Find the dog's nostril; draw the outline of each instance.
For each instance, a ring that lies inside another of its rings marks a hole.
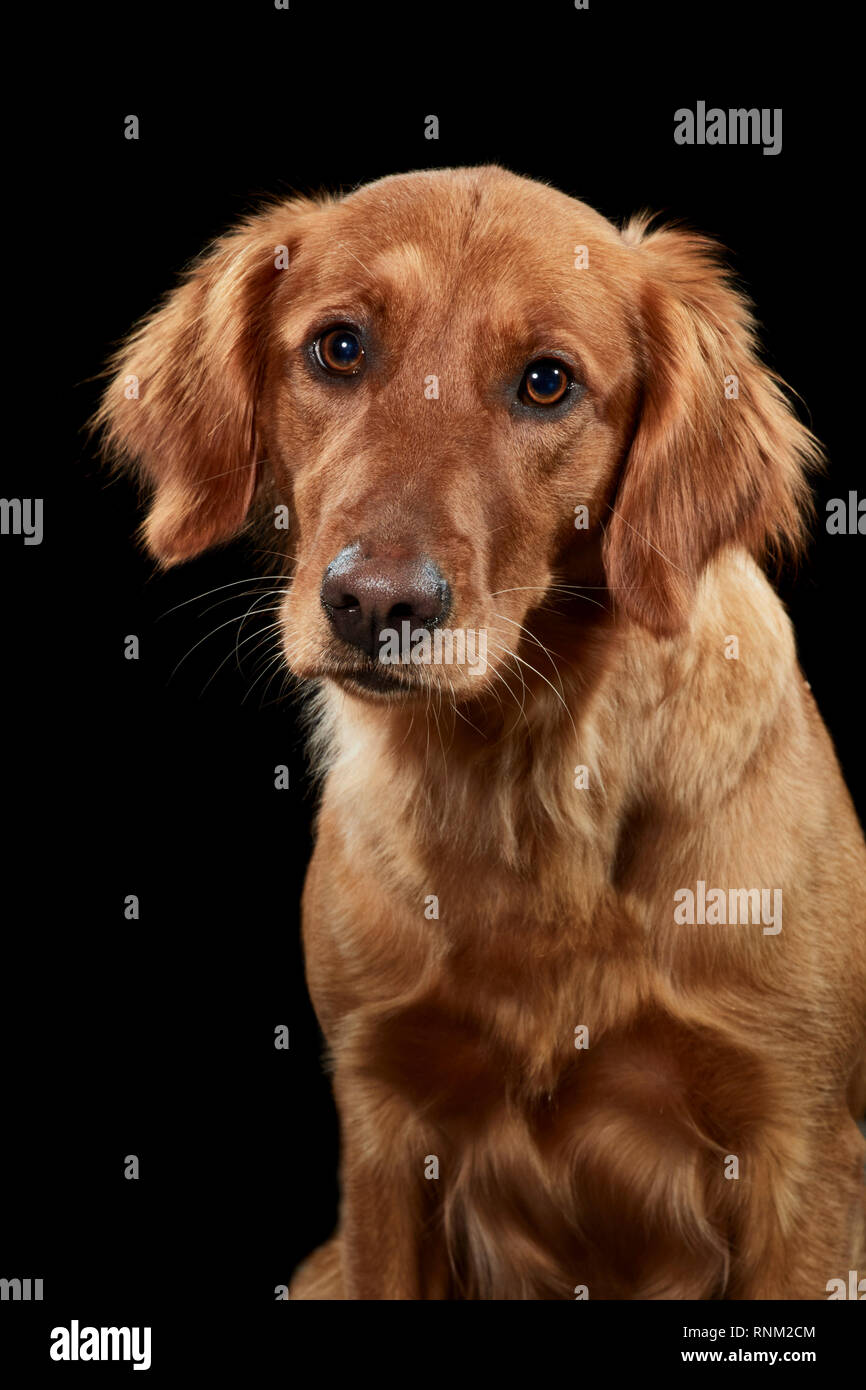
[[[348,644],[361,649],[374,659],[381,645],[383,630],[397,627],[407,620],[417,626],[433,627],[443,622],[450,607],[450,589],[441,572],[427,556],[419,555],[396,558],[392,556],[363,556],[357,546],[346,548],[325,571],[321,588],[321,600],[332,628]]]

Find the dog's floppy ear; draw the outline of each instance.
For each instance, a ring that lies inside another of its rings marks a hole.
[[[804,516],[811,506],[806,474],[822,460],[819,444],[793,413],[777,378],[757,357],[753,320],[746,300],[731,284],[714,242],[672,226],[645,235],[646,217],[634,220],[622,235],[642,265],[643,286],[639,330],[643,359],[642,395],[632,441],[605,525],[605,571],[619,609],[659,635],[673,635],[687,623],[696,581],[709,559],[724,546],[738,542],[756,556],[799,551],[804,539]]]
[[[208,547],[231,538],[243,525],[256,488],[257,452],[256,407],[270,331],[272,298],[287,261],[288,238],[310,204],[298,200],[253,217],[214,244],[159,307],[135,330],[110,363],[111,380],[93,424],[102,431],[104,451],[115,460],[133,465],[152,490],[151,506],[141,532],[147,548],[165,567],[192,558]]]

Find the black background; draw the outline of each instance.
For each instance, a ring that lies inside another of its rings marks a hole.
[[[176,1370],[193,1351],[190,1305],[214,1311],[213,1348],[263,1313],[302,1256],[331,1232],[336,1212],[336,1127],[298,947],[298,910],[314,809],[294,700],[254,649],[272,615],[248,618],[237,662],[238,621],[267,586],[256,582],[257,556],[242,542],[161,577],[134,544],[140,513],[132,486],[102,473],[84,434],[106,355],[206,243],[267,193],[341,188],[412,168],[493,162],[551,182],[617,221],[645,206],[680,217],[721,240],[758,307],[767,359],[795,389],[830,458],[808,562],[783,584],[803,662],[862,814],[857,623],[863,538],[825,533],[825,501],[860,483],[861,351],[844,347],[861,273],[847,201],[855,115],[839,65],[849,41],[830,6],[804,30],[789,10],[760,9],[767,35],[739,13],[697,21],[687,8],[555,3],[473,10],[300,5],[282,13],[269,4],[80,14],[61,31],[50,23],[51,75],[44,42],[31,50],[11,138],[8,291],[22,293],[22,330],[13,337],[3,495],[45,497],[45,542],[37,548],[3,537],[5,867],[2,1050],[4,1093],[2,1276],[44,1278],[44,1306],[2,1305],[0,1331],[47,1365],[47,1331],[27,1332],[70,1320],[152,1323]],[[783,153],[770,158],[754,147],[677,147],[673,111],[702,99],[709,105],[783,107]],[[290,765],[291,789],[274,790],[274,765]],[[124,920],[125,895],[140,895],[140,921]],[[291,1028],[290,1051],[273,1049],[275,1025]],[[140,636],[141,660],[123,659],[126,635]],[[124,140],[124,116],[140,116],[140,140]],[[123,1178],[126,1154],[140,1157],[140,1180]],[[440,140],[424,139],[424,118],[439,116]]]

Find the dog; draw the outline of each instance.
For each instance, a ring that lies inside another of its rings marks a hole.
[[[865,1144],[855,1121],[866,1103],[866,847],[829,738],[798,665],[790,620],[763,570],[803,551],[819,446],[758,354],[752,314],[711,240],[641,214],[619,229],[580,201],[495,166],[390,176],[340,197],[297,197],[266,205],[214,245],[117,353],[97,420],[109,455],[134,470],[150,495],[142,541],[161,566],[173,566],[259,526],[282,558],[281,643],[288,669],[310,690],[311,749],[324,783],[302,909],[308,987],[327,1043],[341,1130],[341,1211],[338,1232],[294,1273],[293,1299],[816,1299],[866,1260]]]

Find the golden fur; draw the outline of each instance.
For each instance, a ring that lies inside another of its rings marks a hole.
[[[329,1045],[342,1132],[342,1210],[338,1233],[295,1274],[292,1298],[568,1298],[584,1285],[592,1298],[824,1298],[827,1282],[866,1262],[863,1141],[854,1121],[866,1102],[866,850],[831,744],[799,669],[790,623],[759,562],[801,548],[817,445],[756,353],[750,311],[704,238],[637,218],[622,233],[582,203],[497,168],[425,172],[383,180],[342,198],[275,203],[219,242],[120,352],[99,418],[112,453],[135,464],[153,492],[144,539],[161,564],[175,564],[290,506],[283,644],[290,669],[318,686],[310,724],[324,788],[303,907],[309,989]],[[326,565],[355,540],[369,556],[432,555],[452,586],[453,626],[490,632],[487,674],[430,666],[401,694],[362,693],[351,677],[363,660],[330,630],[318,593]],[[784,926],[676,924],[673,893],[698,883],[783,890]],[[526,362],[548,354],[572,360],[585,393],[568,413],[537,419],[509,405]],[[364,375],[350,384],[317,375],[306,348],[328,322],[362,323],[372,344]],[[573,525],[578,505],[587,507],[588,530]]]

